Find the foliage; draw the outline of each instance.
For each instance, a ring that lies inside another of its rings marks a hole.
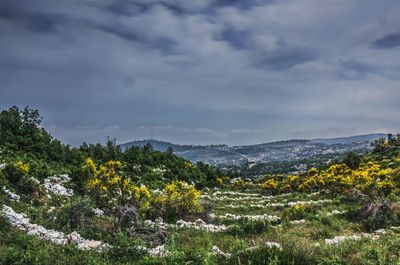
[[[267,190],[272,191],[272,192],[276,191],[276,190],[278,186],[278,182],[274,179],[268,179],[268,180],[261,184],[260,185],[261,188]]]
[[[363,226],[365,230],[369,231],[373,231],[390,226],[396,226],[400,225],[400,206],[397,202],[392,202],[384,196],[378,195],[368,195],[364,194],[360,191],[354,190],[347,196],[348,202],[356,207],[351,208],[346,215],[349,220],[360,222]]]
[[[116,143],[116,139],[108,140],[105,145],[99,143],[95,144],[84,143],[78,147],[68,146],[53,138],[45,129],[40,126],[42,119],[38,111],[27,107],[23,109],[14,106],[8,109],[0,111],[0,149],[7,160],[14,161],[21,160],[28,163],[31,167],[31,175],[40,180],[52,174],[71,173],[74,186],[78,193],[85,193],[85,186],[89,177],[80,167],[83,160],[90,156],[96,164],[104,164],[110,161],[121,161],[124,165],[124,171],[131,179],[151,187],[158,187],[171,181],[178,180],[195,183],[198,188],[216,184],[216,178],[225,176],[230,172],[225,172],[218,168],[202,163],[194,164],[171,153],[155,151],[150,144],[140,147],[132,147],[123,151]]]
[[[305,216],[306,210],[306,206],[302,204],[298,204],[286,209],[285,209],[283,213],[283,217],[288,219],[291,220],[299,220],[304,218]]]
[[[319,170],[313,167],[307,172],[296,175],[290,175],[286,177],[279,175],[269,175],[266,180],[257,186],[262,189],[274,192],[291,192],[295,191],[304,192],[316,191],[326,189],[335,192],[345,193],[350,190],[355,188],[370,194],[382,193],[387,194],[398,188],[400,183],[395,181],[399,176],[399,168],[384,167],[375,162],[363,162],[358,168],[353,170],[345,164],[335,164],[324,170]],[[249,184],[241,183],[241,186],[252,186]],[[238,186],[233,183],[235,189]]]
[[[216,182],[218,186],[223,186],[229,182],[230,178],[227,176],[223,176],[221,177],[217,177]]]
[[[347,166],[353,170],[357,169],[360,165],[361,161],[361,157],[356,153],[355,152],[351,152],[347,154],[343,161],[343,163],[347,165]]]
[[[0,170],[0,188],[4,185],[22,196],[20,203],[10,200],[5,191],[0,191],[0,209],[4,203],[27,215],[31,222],[67,233],[77,230],[84,238],[100,240],[114,246],[102,252],[82,251],[71,245],[54,245],[11,227],[8,221],[0,216],[0,264],[396,264],[400,262],[398,232],[390,226],[400,226],[400,208],[398,204],[400,192],[400,136],[390,136],[374,143],[374,151],[364,156],[352,154],[326,165],[310,161],[296,161],[306,165],[308,172],[295,172],[297,164],[276,162],[271,168],[281,173],[277,168],[287,167],[284,174],[264,174],[270,165],[255,166],[257,172],[263,172],[259,178],[245,179],[240,172],[229,172],[201,163],[195,164],[173,155],[172,150],[157,152],[149,145],[121,150],[114,139],[104,144],[83,144],[79,147],[66,146],[51,137],[40,125],[41,119],[38,112],[27,108],[23,110],[14,107],[0,112],[0,133],[1,163],[7,164],[4,170]],[[200,217],[209,224],[214,221],[206,211],[206,202],[214,206],[213,212],[216,216],[231,213],[237,215],[275,215],[280,218],[277,224],[259,220],[241,219],[228,221],[220,219],[217,226],[226,225],[227,229],[217,233],[187,228],[168,228],[165,246],[169,253],[168,257],[158,258],[150,257],[144,247],[154,247],[147,242],[131,237],[127,230],[118,233],[112,228],[116,219],[115,211],[121,206],[134,204],[144,217],[154,219],[161,216],[168,223],[180,218],[191,222]],[[49,174],[71,173],[72,182],[64,184],[74,189],[74,197],[33,195],[37,187],[31,176],[41,180]],[[379,228],[386,228],[378,239],[369,238],[328,247],[323,240],[340,235],[360,235],[363,231],[372,233]],[[200,188],[219,186],[218,196],[212,200],[201,199]],[[212,253],[213,246],[217,246],[232,255],[219,256]],[[319,200],[324,203],[296,204],[290,202]],[[104,209],[104,216],[95,216],[94,207]],[[279,242],[282,248],[266,246],[267,241]],[[364,195],[360,196],[352,196],[356,191]],[[265,195],[283,193],[277,196]],[[229,201],[227,194],[233,194]],[[305,219],[297,223],[291,221]]]
[[[29,165],[21,161],[17,161],[17,162],[9,164],[8,163],[4,169],[4,173],[7,178],[12,184],[16,184],[25,176],[29,173],[30,167]]]
[[[151,199],[150,204],[152,211],[150,210],[149,214],[154,217],[159,216],[169,219],[173,219],[182,218],[189,215],[200,213],[203,211],[203,207],[200,202],[200,198],[201,192],[197,190],[194,186],[187,183],[183,181],[175,181],[171,183],[166,185],[163,191],[159,194],[154,195]]]
[[[83,170],[90,172],[92,177],[88,180],[87,185],[88,189],[94,193],[99,204],[102,197],[106,200],[105,206],[112,208],[116,206],[123,206],[130,203],[135,205],[143,211],[148,205],[147,200],[150,198],[151,194],[148,188],[144,186],[137,186],[121,171],[122,167],[122,163],[119,161],[111,160],[97,168],[95,164],[91,158],[87,158],[83,166]]]
[[[64,159],[67,151],[60,141],[53,139],[50,134],[40,127],[42,119],[39,114],[39,110],[34,110],[27,107],[23,109],[14,106],[6,110],[2,110],[0,113],[0,146],[3,146],[7,149],[16,152],[20,152],[35,153],[40,158],[44,158],[52,160],[60,161]]]
[[[5,184],[9,183],[13,185],[14,187],[19,193],[32,195],[34,192],[38,191],[39,187],[37,181],[30,177],[28,175],[30,171],[30,165],[20,160],[16,161],[17,162],[7,164],[4,169],[2,174],[1,174],[0,178],[4,178],[2,182]]]

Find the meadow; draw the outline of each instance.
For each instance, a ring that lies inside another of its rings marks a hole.
[[[195,164],[175,156],[170,152],[163,153],[152,150],[150,146],[139,148],[135,147],[123,152],[112,142],[105,146],[85,144],[77,148],[66,146],[54,139],[35,123],[35,112],[26,111],[26,115],[14,109],[0,112],[0,130],[2,134],[0,161],[0,264],[400,264],[400,136],[389,136],[374,143],[374,150],[364,155],[350,154],[343,160],[318,168],[312,167],[305,171],[288,174],[267,174],[250,179],[237,173],[225,171],[200,163]],[[19,121],[20,127],[6,126],[11,120],[14,124]]]

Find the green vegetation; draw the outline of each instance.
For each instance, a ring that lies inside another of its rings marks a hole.
[[[40,127],[41,119],[37,110],[12,108],[0,112],[0,212],[0,264],[400,264],[400,135],[374,142],[374,151],[363,155],[352,153],[327,165],[311,167],[307,171],[290,174],[280,171],[268,173],[253,179],[237,178],[241,172],[233,174],[202,163],[194,164],[173,155],[171,151],[155,152],[150,145],[129,148],[123,153],[113,140],[105,144],[84,144],[78,147],[65,146]],[[28,219],[16,213],[24,213]]]

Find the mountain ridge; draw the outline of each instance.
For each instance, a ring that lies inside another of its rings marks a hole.
[[[366,151],[371,149],[370,145],[372,141],[386,136],[388,134],[378,133],[367,134],[344,137],[307,139],[292,139],[249,145],[245,145],[231,146],[223,144],[213,145],[182,145],[160,140],[148,139],[133,141],[118,145],[124,150],[132,146],[138,146],[142,147],[149,142],[155,150],[164,151],[171,147],[176,155],[180,156],[193,162],[197,162],[201,161],[209,164],[218,165],[235,165],[249,163],[261,163],[279,161],[289,161],[308,158],[322,154],[337,153],[343,153],[351,151]]]

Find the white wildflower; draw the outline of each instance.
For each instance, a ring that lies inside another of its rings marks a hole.
[[[98,208],[94,208],[96,209],[92,209],[93,213],[98,217],[100,217],[104,215],[104,211]]]
[[[153,257],[156,257],[161,258],[165,257],[169,255],[169,251],[165,249],[165,246],[163,245],[161,245],[154,248],[148,250],[149,255]]]

